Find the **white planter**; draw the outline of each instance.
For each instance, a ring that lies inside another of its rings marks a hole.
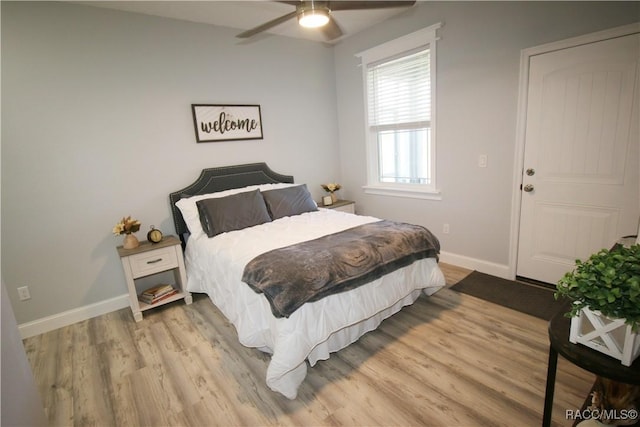
[[[612,319],[602,315],[600,312],[591,310],[587,308],[583,308],[578,316],[571,319],[570,337],[569,338],[570,342],[582,344],[612,357],[621,361],[624,366],[630,366],[633,362],[640,354],[640,338],[638,332],[633,332],[631,326],[625,324],[625,319]]]

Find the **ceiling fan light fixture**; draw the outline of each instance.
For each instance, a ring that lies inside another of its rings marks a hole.
[[[329,10],[325,7],[321,7],[317,8],[312,6],[311,8],[301,10],[298,16],[298,21],[301,26],[308,28],[316,28],[321,27],[325,25],[329,22]]]

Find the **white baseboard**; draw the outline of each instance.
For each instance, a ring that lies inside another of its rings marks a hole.
[[[50,316],[25,323],[19,325],[18,328],[23,339],[44,333],[107,313],[124,308],[129,306],[129,297],[127,293],[119,296],[103,301]],[[507,265],[498,264],[482,260],[446,252],[440,252],[440,259],[442,262],[478,271],[507,279],[513,279],[513,277],[509,277],[509,269]]]
[[[104,314],[124,308],[129,306],[129,294],[123,294],[123,295],[99,302],[60,313],[18,325],[19,331],[23,339],[44,333]]]
[[[514,280],[514,277],[510,277],[509,265],[498,264],[483,260],[472,258],[442,251],[440,254],[440,261],[445,263],[454,265],[477,271],[506,279]]]

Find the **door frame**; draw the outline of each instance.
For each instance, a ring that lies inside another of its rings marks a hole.
[[[520,187],[522,183],[522,176],[524,168],[524,156],[526,129],[529,77],[530,57],[551,52],[629,35],[640,32],[640,22],[635,23],[583,35],[524,49],[521,52],[518,103],[517,112],[515,153],[513,177],[512,210],[510,232],[510,240],[508,274],[510,279],[515,279],[517,266],[522,194]]]

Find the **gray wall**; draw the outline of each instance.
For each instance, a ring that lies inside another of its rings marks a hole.
[[[359,212],[426,225],[438,234],[446,252],[506,265],[508,256],[520,49],[640,20],[639,2],[498,2],[427,2],[331,48],[318,43],[271,36],[255,42],[238,42],[235,30],[66,3],[2,2],[2,274],[19,324],[107,300],[127,292],[115,246],[122,242],[109,231],[122,215],[135,215],[146,229],[152,223],[167,233],[173,233],[167,194],[191,182],[204,167],[266,160],[276,171],[295,175],[297,182],[307,182],[318,200],[321,194],[319,183],[337,181],[344,185],[343,195],[356,200]],[[360,73],[354,53],[437,22],[444,22],[438,52],[438,183],[443,193],[443,201],[425,201],[365,195],[364,124]],[[195,144],[190,103],[257,103],[262,106],[265,140]],[[29,285],[33,299],[19,303],[16,287]],[[476,165],[478,154],[488,154],[489,168],[479,169]],[[451,224],[450,235],[440,233],[444,222]]]
[[[507,267],[509,259],[510,225],[515,153],[520,51],[526,48],[634,22],[640,21],[640,2],[427,2],[383,24],[349,38],[335,48],[338,117],[342,166],[342,183],[356,202],[360,213],[422,224],[432,229],[440,237],[443,251]],[[437,183],[442,192],[442,201],[430,201],[365,195],[361,188],[366,182],[365,141],[361,70],[355,54],[376,45],[439,22],[443,23],[437,49]],[[488,168],[477,168],[479,154],[488,154]],[[450,234],[442,234],[443,223],[450,223]]]
[[[144,238],[151,223],[168,234],[175,233],[170,217],[168,194],[191,183],[204,167],[264,161],[276,171],[294,175],[298,182],[307,182],[317,200],[323,194],[319,184],[339,179],[334,65],[332,49],[318,43],[273,36],[254,43],[243,43],[235,38],[236,30],[67,3],[2,2],[2,273],[19,324],[99,302],[127,293],[125,281],[115,247],[123,242],[110,231],[122,215],[132,215],[144,224],[137,237]],[[190,103],[261,104],[264,140],[196,144],[195,140]],[[28,284],[33,299],[25,302],[18,301],[16,288]]]

